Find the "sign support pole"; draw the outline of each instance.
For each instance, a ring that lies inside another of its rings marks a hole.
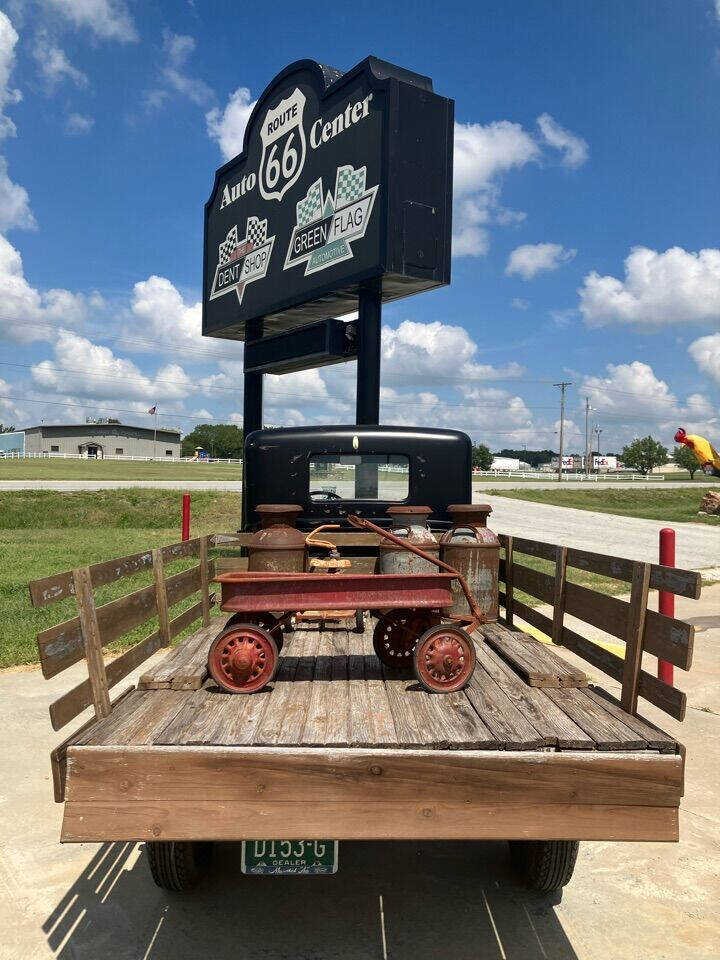
[[[263,428],[263,374],[244,372],[243,421],[244,440],[251,432]],[[248,320],[246,327],[246,341],[261,339],[263,335],[263,317]],[[241,528],[245,529],[247,516],[246,507],[247,492],[245,456],[243,459],[243,473],[241,519]]]
[[[382,301],[381,282],[378,278],[360,286],[358,304],[357,342],[358,348],[356,402],[356,424],[361,425],[379,425],[381,350],[381,319]],[[379,472],[377,463],[362,462],[357,465],[355,496],[360,499],[377,499],[379,490]]]
[[[359,292],[359,314],[357,326],[358,355],[357,364],[356,413],[356,425],[379,425],[381,346],[381,308],[382,302],[381,283],[378,278],[362,285]]]

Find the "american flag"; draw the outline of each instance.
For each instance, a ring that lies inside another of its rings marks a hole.
[[[147,411],[147,413],[152,415],[156,413],[156,409],[157,409],[156,405],[155,405]]]

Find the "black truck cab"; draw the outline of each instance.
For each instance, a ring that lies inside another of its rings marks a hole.
[[[447,504],[472,502],[472,447],[470,438],[461,431],[391,426],[345,426],[341,425],[257,430],[246,436],[244,465],[245,509],[245,528],[251,530],[259,525],[255,507],[264,503],[296,503],[304,509],[297,526],[305,530],[323,523],[338,523],[348,528],[347,514],[356,514],[388,526],[387,508],[395,504],[426,505],[432,508],[430,523],[432,529],[443,530],[450,526]]]

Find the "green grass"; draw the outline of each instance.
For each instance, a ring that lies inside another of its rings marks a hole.
[[[529,501],[617,515],[651,519],[666,523],[677,522],[698,522],[720,525],[720,518],[697,514],[702,494],[700,489],[675,488],[670,490],[656,489],[590,489],[574,490],[548,489],[521,490],[497,489],[487,490],[488,494]]]
[[[0,607],[3,613],[0,640],[0,668],[38,662],[35,635],[40,631],[75,615],[75,603],[71,598],[38,609],[31,606],[27,587],[28,581],[93,563],[180,541],[180,494],[173,491],[131,489],[127,490],[60,494],[46,491],[0,492]],[[233,493],[204,491],[193,494],[191,535],[237,530],[240,519],[240,496]],[[134,591],[151,582],[151,571],[114,582],[96,591],[96,603],[101,604]],[[112,646],[116,649],[127,648],[156,629],[156,622],[149,620]],[[168,565],[167,572],[173,574],[197,563],[197,558],[187,558]],[[171,617],[196,601],[195,595],[172,608]]]
[[[68,460],[52,458],[26,459],[4,459],[0,460],[0,480],[169,480],[173,481],[242,480],[242,466],[238,464],[184,463],[139,461],[83,460]]]

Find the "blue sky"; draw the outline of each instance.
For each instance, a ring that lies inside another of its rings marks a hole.
[[[105,415],[143,423],[146,409],[157,402],[162,420],[188,431],[198,419],[239,420],[242,408],[242,345],[200,337],[202,214],[216,167],[236,151],[252,102],[277,72],[294,59],[310,57],[346,70],[370,53],[433,77],[435,90],[456,100],[456,132],[453,281],[451,286],[385,307],[382,420],[463,428],[492,448],[556,446],[560,379],[571,381],[566,419],[570,447],[583,448],[584,398],[589,395],[605,451],[650,431],[669,445],[678,424],[720,440],[720,124],[720,9],[713,0],[612,0],[600,3],[527,0],[456,3],[277,4],[264,13],[230,2],[123,2],[119,0],[10,0],[0,20],[0,418],[21,425]],[[270,424],[353,421],[355,369],[353,364],[270,379],[265,418]]]

